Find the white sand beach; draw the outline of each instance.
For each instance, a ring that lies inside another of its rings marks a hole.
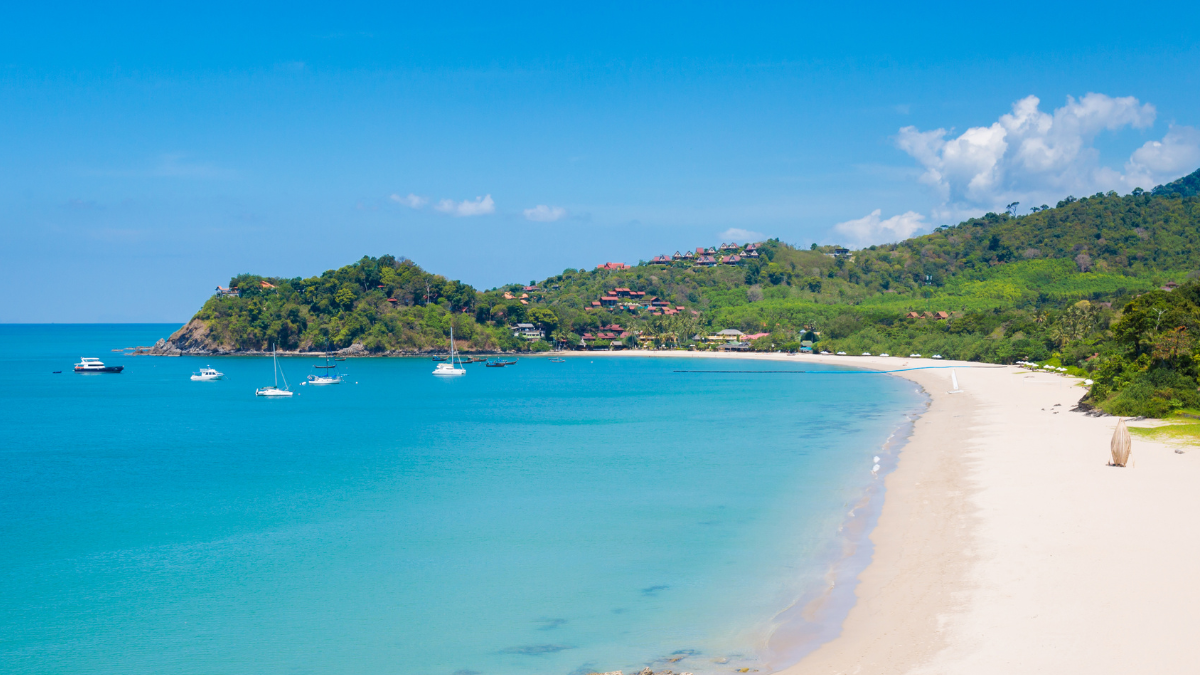
[[[1109,442],[1118,419],[1070,412],[1085,390],[1073,378],[981,364],[902,358],[762,355],[744,354],[733,358],[784,360],[805,366],[820,363],[886,370],[929,365],[954,366],[963,393],[951,394],[949,370],[916,370],[894,374],[919,384],[932,397],[928,412],[920,417],[888,480],[885,504],[872,538],[875,548],[872,562],[859,578],[856,603],[845,620],[841,635],[782,672],[788,675],[924,673],[1180,673],[1195,670],[1200,650],[1200,529],[1193,521],[1200,512],[1200,448],[1179,454],[1171,446],[1135,438],[1130,468],[1109,467]]]

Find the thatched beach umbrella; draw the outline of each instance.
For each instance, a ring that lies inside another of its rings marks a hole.
[[[1131,438],[1123,419],[1119,420],[1110,444],[1113,465],[1122,467],[1126,466],[1131,452]]]

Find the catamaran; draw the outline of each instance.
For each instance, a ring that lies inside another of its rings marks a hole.
[[[467,374],[465,368],[463,367],[456,350],[453,332],[453,328],[451,325],[450,338],[450,353],[448,362],[438,362],[432,374],[438,376],[459,376]]]
[[[322,366],[313,366],[313,368],[318,370],[318,374],[310,374],[307,379],[307,385],[321,385],[340,384],[343,380],[343,375],[336,372],[337,365],[330,365],[330,358],[327,352],[326,357],[326,365]]]
[[[256,390],[256,396],[273,397],[290,397],[294,395],[288,388],[285,375],[284,378],[284,385],[281,390],[278,386],[278,381],[283,374],[277,363],[276,349],[273,344],[272,354],[273,358],[273,366],[275,378],[275,384],[272,386],[260,388]]]
[[[213,381],[223,379],[224,374],[217,371],[209,366],[205,366],[197,373],[193,373],[190,378],[193,381]]]

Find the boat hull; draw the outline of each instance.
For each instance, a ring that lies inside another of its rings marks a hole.
[[[122,366],[106,366],[101,368],[84,368],[76,367],[73,372],[80,373],[119,373],[123,371],[124,367]]]
[[[281,390],[273,388],[266,388],[262,389],[256,390],[256,396],[276,398],[284,398],[293,396],[292,392],[285,390]]]

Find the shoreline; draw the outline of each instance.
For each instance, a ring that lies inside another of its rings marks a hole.
[[[1188,672],[1200,653],[1193,637],[1200,628],[1200,586],[1193,569],[1200,558],[1200,535],[1191,518],[1200,508],[1200,449],[1185,449],[1135,437],[1130,468],[1109,467],[1109,441],[1119,418],[1073,411],[1084,392],[1076,378],[988,364],[895,357],[757,354],[702,354],[701,357],[821,363],[879,371],[918,366],[954,366],[962,392],[951,394],[950,375],[941,368],[890,373],[919,385],[931,399],[886,479],[883,509],[869,537],[873,547],[871,561],[855,580],[854,602],[836,636],[791,665],[780,664],[772,671],[786,675],[840,675],[876,673],[952,674]],[[611,355],[653,357],[697,354],[630,351]]]
[[[877,451],[891,466],[880,474],[881,485],[873,489],[868,487],[842,523],[842,528],[860,528],[859,532],[845,533],[830,544],[845,547],[839,554],[830,554],[825,586],[801,596],[770,619],[774,626],[757,650],[763,658],[764,672],[791,675],[812,672],[843,672],[799,670],[829,645],[845,638],[847,624],[862,603],[862,584],[865,576],[878,569],[880,528],[889,524],[884,515],[894,503],[892,477],[911,464],[909,448],[927,437],[930,418],[938,402],[953,398],[936,392],[951,388],[948,370],[982,369],[1027,372],[1013,367],[982,363],[930,359],[771,353],[745,353],[623,350],[618,352],[574,352],[579,357],[602,355],[608,358],[704,358],[724,360],[781,362],[801,366],[818,364],[869,371],[873,375],[902,377],[915,385],[922,402],[907,413],[908,421],[899,425]],[[955,477],[962,477],[961,467],[956,467]]]

